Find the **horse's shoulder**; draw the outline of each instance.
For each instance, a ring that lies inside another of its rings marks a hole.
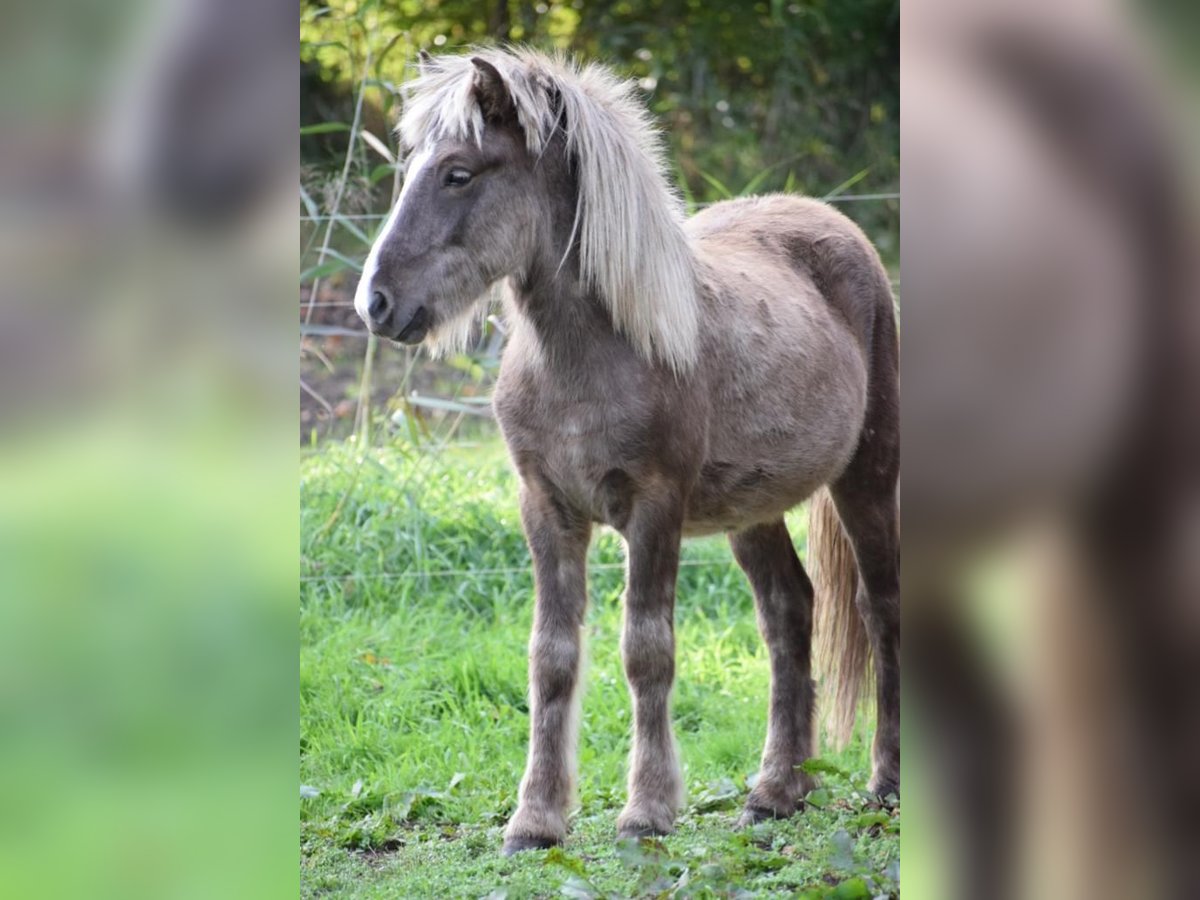
[[[510,346],[504,353],[492,398],[492,405],[495,414],[503,425],[506,420],[511,420],[538,395],[538,375],[537,368],[529,356]]]

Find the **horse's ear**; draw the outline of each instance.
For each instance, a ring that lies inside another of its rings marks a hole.
[[[498,120],[507,118],[515,114],[515,107],[508,89],[498,69],[491,63],[480,57],[472,57],[471,61],[476,69],[474,80],[474,91],[484,115],[485,119]]]
[[[431,74],[434,68],[434,59],[426,50],[422,49],[418,51],[418,61],[417,65],[419,74],[423,76]]]

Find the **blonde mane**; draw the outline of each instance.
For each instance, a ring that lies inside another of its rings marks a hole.
[[[696,359],[698,334],[695,259],[683,228],[684,210],[670,184],[663,142],[633,83],[596,64],[579,65],[563,56],[551,57],[527,50],[483,49],[469,55],[439,57],[423,67],[421,75],[405,85],[400,134],[411,149],[446,137],[483,143],[484,117],[473,88],[477,71],[470,58],[477,55],[495,67],[509,93],[530,154],[542,154],[557,128],[564,128],[567,152],[577,164],[579,191],[572,237],[579,240],[581,276],[606,302],[615,328],[647,359],[662,361],[677,372],[688,371]]]

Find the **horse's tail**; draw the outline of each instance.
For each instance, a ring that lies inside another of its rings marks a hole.
[[[809,569],[814,586],[814,663],[822,688],[826,729],[837,747],[845,747],[854,729],[859,698],[869,674],[871,654],[868,634],[856,606],[858,571],[852,547],[843,529],[828,488],[823,488],[810,500],[808,542]]]

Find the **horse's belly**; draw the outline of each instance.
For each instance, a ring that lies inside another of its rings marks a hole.
[[[707,306],[705,361],[709,407],[708,439],[699,475],[689,498],[684,530],[693,534],[735,530],[776,519],[844,472],[858,444],[866,410],[868,373],[865,353],[843,318],[836,314],[811,280],[770,258],[760,259],[747,251],[741,255],[724,253],[717,262],[720,273],[757,273],[758,281],[752,278],[720,283],[716,301]]]
[[[752,524],[775,520],[804,500],[837,473],[828,471],[815,472],[803,465],[791,467],[786,471],[781,470],[778,459],[768,464],[740,467],[720,461],[712,461],[704,465],[689,500],[684,529],[687,534],[696,535],[739,530]]]
[[[824,402],[787,405],[780,402],[761,410],[753,423],[742,422],[740,428],[732,415],[714,418],[731,424],[722,429],[711,429],[708,450],[689,498],[684,530],[691,534],[738,530],[753,524],[775,520],[813,494],[819,487],[834,480],[845,470],[859,442],[866,402],[864,372],[861,378],[846,379],[846,389],[821,395]]]

